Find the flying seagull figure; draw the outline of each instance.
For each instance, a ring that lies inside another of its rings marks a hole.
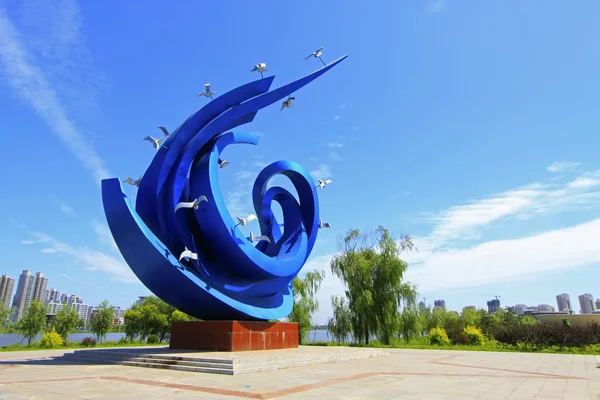
[[[325,67],[326,65],[326,64],[321,58],[323,47],[321,47],[315,51],[305,58],[305,60],[310,58],[313,57],[317,58],[322,62]]]
[[[264,235],[259,236],[255,236],[253,232],[252,231],[249,238],[250,242],[265,241],[269,243],[270,243],[270,240],[268,236]]]
[[[238,225],[241,225],[245,227],[248,223],[254,220],[257,220],[257,216],[253,214],[251,214],[244,218],[238,216],[237,218],[239,222]]]
[[[165,147],[163,146],[162,145],[162,141],[163,143],[164,138],[156,139],[150,136],[147,136],[147,137],[143,139],[152,143],[153,147],[157,152],[159,148],[160,147]]]
[[[260,72],[261,76],[262,79],[263,77],[263,72],[269,71],[268,70],[266,67],[266,63],[258,63],[260,64],[256,64],[252,70],[250,70],[250,72],[254,72],[256,71]]]
[[[280,111],[284,109],[284,108],[288,108],[293,106],[292,101],[293,100],[295,100],[295,97],[293,97],[290,95],[287,100],[283,101]]]
[[[320,219],[319,222],[319,228],[331,228],[331,224],[329,223],[323,223],[322,219]]]
[[[201,93],[196,96],[203,96],[211,98],[211,100],[213,100],[212,95],[216,94],[216,93],[210,90],[210,83],[204,84],[205,90]]]
[[[161,130],[163,133],[165,137],[166,138],[167,138],[171,135],[170,134],[166,128],[162,126],[158,126],[157,128]]]
[[[140,179],[134,180],[133,178],[129,177],[123,181],[123,183],[127,183],[131,185],[135,186],[139,188],[139,187],[142,177],[138,178]]]
[[[315,187],[322,189],[327,185],[333,183],[333,181],[329,179],[324,181],[319,179],[319,184]]]
[[[194,210],[194,211],[198,209],[201,202],[208,202],[207,196],[201,195],[195,201],[191,202],[179,202],[176,206],[174,212],[176,213],[179,209],[186,208],[190,208]]]
[[[197,253],[194,253],[185,247],[185,249],[181,254],[179,258],[179,262],[180,261],[185,258],[185,259],[189,259],[198,260],[198,256]]]
[[[218,161],[218,165],[219,163],[220,168],[225,168],[228,164],[229,166],[229,162],[219,158]]]

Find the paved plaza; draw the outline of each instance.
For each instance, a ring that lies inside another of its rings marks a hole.
[[[387,355],[364,359],[231,376],[115,365],[93,365],[52,358],[62,355],[65,351],[0,352],[0,399],[281,399],[423,399],[454,399],[458,400],[481,399],[547,400],[560,399],[600,399],[600,369],[596,368],[600,360],[598,356],[416,350],[392,350]],[[288,351],[295,356],[315,351],[315,347],[303,347]],[[323,348],[319,352],[332,352],[357,351],[349,348]],[[253,352],[253,358],[259,353],[269,355],[273,352]]]

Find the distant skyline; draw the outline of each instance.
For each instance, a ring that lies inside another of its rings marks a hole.
[[[318,297],[322,305],[315,319],[321,324],[331,315],[330,296],[343,293],[341,283],[331,275],[329,265],[339,237],[352,227],[371,230],[382,224],[395,234],[411,234],[418,250],[402,256],[409,264],[406,279],[418,286],[421,298],[444,299],[449,310],[472,304],[486,309],[487,294],[500,294],[502,305],[552,303],[557,293],[594,293],[594,282],[600,282],[600,162],[596,149],[600,147],[598,103],[600,55],[597,49],[599,2],[529,2],[468,2],[433,1],[360,3],[307,1],[258,4],[220,1],[166,3],[150,0],[142,8],[133,2],[56,0],[52,2],[3,2],[0,6],[0,123],[6,138],[0,149],[4,190],[0,202],[0,268],[16,278],[23,269],[43,271],[55,286],[68,293],[81,293],[90,305],[106,300],[128,307],[133,298],[149,294],[121,257],[104,219],[99,188],[103,177],[139,178],[156,152],[142,138],[160,134],[157,125],[171,130],[211,99],[196,96],[208,82],[216,96],[258,77],[251,67],[265,61],[275,87],[322,67],[320,60],[303,58],[322,45],[325,63],[345,54],[350,57],[332,73],[294,94],[294,106],[280,111],[278,104],[260,112],[254,122],[240,129],[260,135],[259,145],[228,148],[224,156],[232,163],[220,173],[220,184],[232,216],[253,212],[250,190],[257,174],[268,163],[285,158],[301,163],[315,177],[334,180],[320,195],[321,215],[333,228],[322,231],[304,270],[321,269],[328,273]],[[136,187],[125,185],[129,197],[135,199]]]

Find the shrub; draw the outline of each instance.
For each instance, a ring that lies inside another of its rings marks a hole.
[[[433,345],[437,345],[446,346],[451,344],[450,340],[444,328],[433,328],[429,333],[428,337],[429,339],[429,343]]]
[[[463,333],[467,336],[468,336],[470,344],[472,345],[479,346],[483,345],[484,341],[484,336],[480,329],[477,328],[472,326],[467,326],[466,328],[465,326]]]
[[[469,336],[464,332],[459,332],[453,339],[453,343],[459,345],[470,345],[471,343]]]
[[[159,339],[157,335],[156,334],[152,334],[148,336],[147,341],[148,344],[155,344],[159,343]]]
[[[83,339],[80,344],[85,347],[95,347],[97,343],[96,339],[92,337],[87,337]]]
[[[40,347],[45,348],[56,348],[64,345],[64,341],[60,334],[57,333],[54,328],[49,332],[45,333],[42,337],[40,343]]]
[[[120,344],[127,344],[128,342],[126,337],[122,337],[118,342]]]

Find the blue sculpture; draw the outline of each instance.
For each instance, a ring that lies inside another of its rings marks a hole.
[[[127,198],[117,178],[102,180],[102,199],[109,227],[123,257],[140,280],[157,296],[183,312],[204,320],[265,320],[283,318],[291,312],[293,301],[291,282],[305,263],[315,243],[319,226],[319,208],[315,186],[308,172],[298,164],[290,161],[277,161],[264,168],[254,183],[252,197],[261,232],[266,238],[255,245],[242,234],[228,212],[220,191],[217,175],[221,161],[220,154],[228,145],[238,143],[257,144],[258,136],[249,133],[231,132],[234,128],[252,121],[259,110],[288,96],[334,67],[348,56],[345,56],[309,75],[269,92],[274,77],[267,77],[244,85],[216,98],[191,116],[159,145],[155,157],[140,181],[135,210]],[[266,188],[268,181],[278,173],[288,177],[298,193],[299,201],[286,189],[279,187]],[[283,230],[270,209],[273,201],[279,203],[284,215]],[[185,208],[174,210],[180,202],[193,202]],[[187,259],[179,261],[180,256],[187,255]]]

